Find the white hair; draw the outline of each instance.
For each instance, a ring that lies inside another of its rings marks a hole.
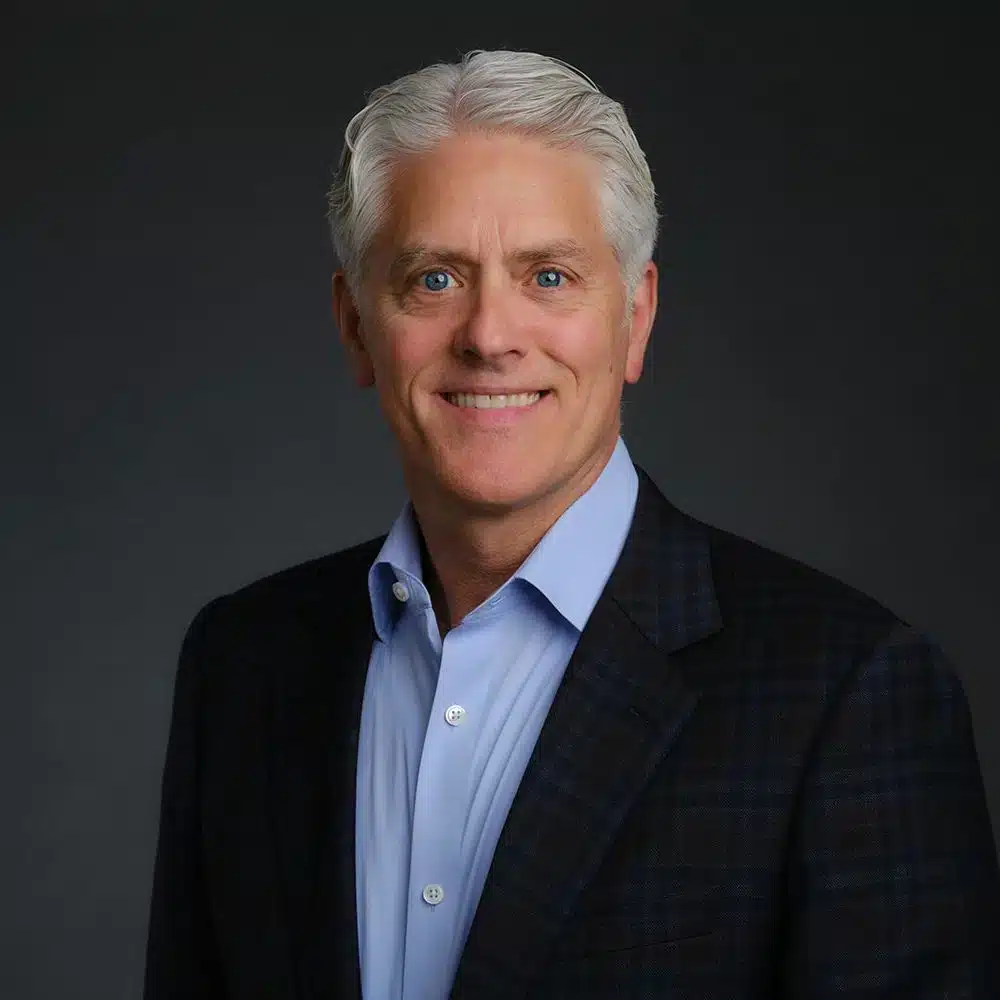
[[[342,153],[328,197],[328,216],[334,248],[356,301],[359,297],[367,255],[388,211],[387,192],[391,169],[402,156],[431,152],[442,140],[465,131],[483,130],[528,136],[556,148],[570,148],[590,155],[601,165],[600,208],[602,227],[619,263],[629,314],[635,291],[656,244],[658,224],[657,199],[648,164],[621,105],[607,96],[583,73],[561,60],[532,52],[472,50],[457,64],[436,63],[373,90],[365,107],[352,118],[346,128]]]

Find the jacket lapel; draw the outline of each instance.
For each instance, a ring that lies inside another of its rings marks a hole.
[[[505,823],[457,972],[452,998],[506,1000],[525,994],[579,893],[595,872],[625,816],[655,766],[669,750],[695,707],[699,694],[682,675],[683,649],[722,628],[712,581],[706,528],[670,505],[639,467],[639,492],[636,509],[623,552],[576,646]]]

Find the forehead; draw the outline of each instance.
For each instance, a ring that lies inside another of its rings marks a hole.
[[[386,223],[380,236],[387,247],[416,243],[444,244],[471,253],[495,247],[507,250],[543,240],[572,239],[597,247],[605,240],[600,218],[599,166],[592,158],[577,150],[554,148],[533,139],[514,135],[473,133],[450,138],[430,152],[410,157],[395,166],[388,189],[389,199]]]

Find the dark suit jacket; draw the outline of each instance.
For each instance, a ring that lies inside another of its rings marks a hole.
[[[1000,998],[1000,877],[965,694],[938,647],[870,598],[806,566],[689,517],[670,504],[641,469],[638,504],[625,548],[575,650],[507,819],[457,973],[452,997],[492,1000],[616,997],[703,1000],[866,998]],[[365,578],[382,538],[269,577],[203,608],[182,647],[164,777],[146,971],[146,1000],[359,997],[354,868],[354,774],[363,679],[374,637]]]

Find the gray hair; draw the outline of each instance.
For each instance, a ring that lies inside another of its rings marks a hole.
[[[352,118],[346,128],[342,153],[328,197],[328,216],[334,248],[353,296],[358,300],[366,257],[387,213],[386,193],[391,169],[400,157],[429,152],[441,141],[464,130],[498,131],[533,137],[553,147],[577,149],[596,158],[603,170],[599,197],[602,226],[619,264],[630,312],[635,290],[656,245],[658,222],[657,199],[649,167],[621,104],[603,94],[588,76],[561,60],[531,52],[472,50],[457,64],[436,63],[373,90],[365,107]]]

